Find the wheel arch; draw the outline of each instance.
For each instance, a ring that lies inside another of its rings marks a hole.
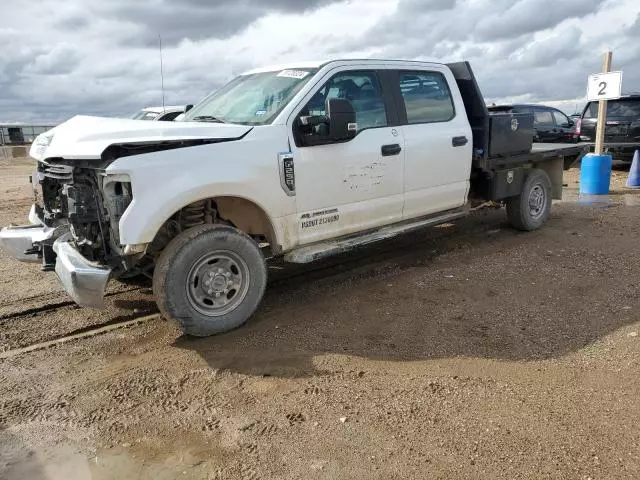
[[[267,239],[273,249],[279,249],[279,244],[274,224],[264,208],[254,201],[241,196],[232,196],[224,195],[211,198],[216,204],[220,218],[230,223],[240,230],[250,235],[264,235]]]
[[[222,223],[230,225],[253,237],[264,236],[273,251],[280,251],[279,240],[274,223],[264,207],[258,202],[248,197],[237,195],[214,195],[193,199],[163,218],[155,230],[153,238],[157,238],[160,233],[170,221],[179,217],[181,213],[190,207],[205,202],[210,202],[216,214],[215,218],[209,219],[216,223]]]

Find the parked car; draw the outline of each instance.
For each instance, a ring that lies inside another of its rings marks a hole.
[[[190,109],[194,105],[187,105],[183,106],[147,107],[134,114],[131,118],[136,120],[159,121],[174,121],[177,117]]]
[[[489,107],[489,111],[494,112],[502,111],[516,113],[526,113],[533,114],[534,118],[534,130],[535,128],[534,142],[551,143],[557,142],[568,143],[577,143],[579,140],[579,136],[576,132],[576,123],[561,111],[555,108],[542,105],[528,104],[515,104],[513,105],[493,105]]]
[[[108,280],[137,272],[153,276],[153,289],[160,311],[189,334],[201,336],[227,331],[243,324],[258,307],[267,284],[266,258],[282,257],[287,262],[306,263],[431,225],[445,223],[469,214],[471,204],[489,201],[504,203],[510,225],[525,232],[541,227],[549,217],[553,199],[562,198],[562,169],[581,153],[578,145],[533,145],[533,118],[506,113],[490,115],[468,62],[448,64],[395,60],[339,60],[253,70],[235,78],[189,111],[183,121],[154,126],[139,121],[78,116],[39,136],[29,152],[38,165],[32,179],[40,194],[28,217],[33,225],[1,229],[0,246],[19,260],[42,262],[44,270],[54,270],[71,297],[81,306],[102,307]]]
[[[635,151],[640,148],[640,94],[624,95],[619,99],[607,101],[607,115],[605,129],[604,145],[606,150],[611,153],[615,160],[625,162],[631,162]],[[588,102],[582,114],[582,118],[578,123],[578,133],[581,140],[591,142],[595,141],[599,102]]]

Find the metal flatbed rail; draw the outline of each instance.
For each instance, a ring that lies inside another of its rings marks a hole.
[[[528,152],[507,156],[500,156],[481,158],[477,158],[474,162],[474,166],[484,169],[492,169],[502,167],[541,161],[549,160],[560,157],[565,159],[565,168],[572,164],[582,156],[590,151],[591,143],[576,143],[572,144],[554,143],[534,143],[531,150]]]

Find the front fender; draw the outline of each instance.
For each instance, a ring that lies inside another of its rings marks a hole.
[[[176,195],[169,197],[159,198],[163,193],[157,192],[150,202],[148,196],[135,193],[131,203],[119,221],[120,238],[123,245],[132,244],[145,244],[151,242],[162,225],[181,209],[186,206],[197,201],[213,197],[232,196],[245,199],[255,204],[265,212],[274,229],[276,237],[280,237],[277,226],[280,223],[277,218],[272,218],[267,209],[261,201],[243,192],[246,187],[240,184],[226,183],[220,183],[216,182],[181,191],[171,189],[177,186],[173,184],[166,185],[167,191],[173,191]]]
[[[266,128],[257,128],[243,140],[231,142],[189,147],[120,158],[111,164],[106,170],[106,174],[127,174],[131,179],[133,199],[121,218],[119,225],[121,244],[128,245],[150,243],[164,222],[186,205],[202,199],[223,196],[233,196],[251,201],[263,210],[270,219],[278,242],[291,243],[290,238],[285,242],[282,237],[287,236],[281,219],[295,214],[295,197],[288,197],[281,187],[277,153],[287,150],[286,132],[273,132],[278,126]]]

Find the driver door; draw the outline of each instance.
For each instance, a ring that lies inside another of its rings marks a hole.
[[[354,138],[344,141],[314,141],[314,145],[304,145],[294,133],[296,145],[292,152],[294,157],[299,240],[301,245],[366,230],[393,223],[402,220],[403,201],[404,143],[400,129],[395,126],[389,110],[393,108],[391,100],[385,97],[378,72],[374,70],[345,70],[331,75],[319,89],[310,94],[306,104],[297,116],[308,115],[325,115],[325,103],[328,98],[345,98],[351,102],[356,112],[357,132]],[[293,130],[298,124],[294,121]]]

